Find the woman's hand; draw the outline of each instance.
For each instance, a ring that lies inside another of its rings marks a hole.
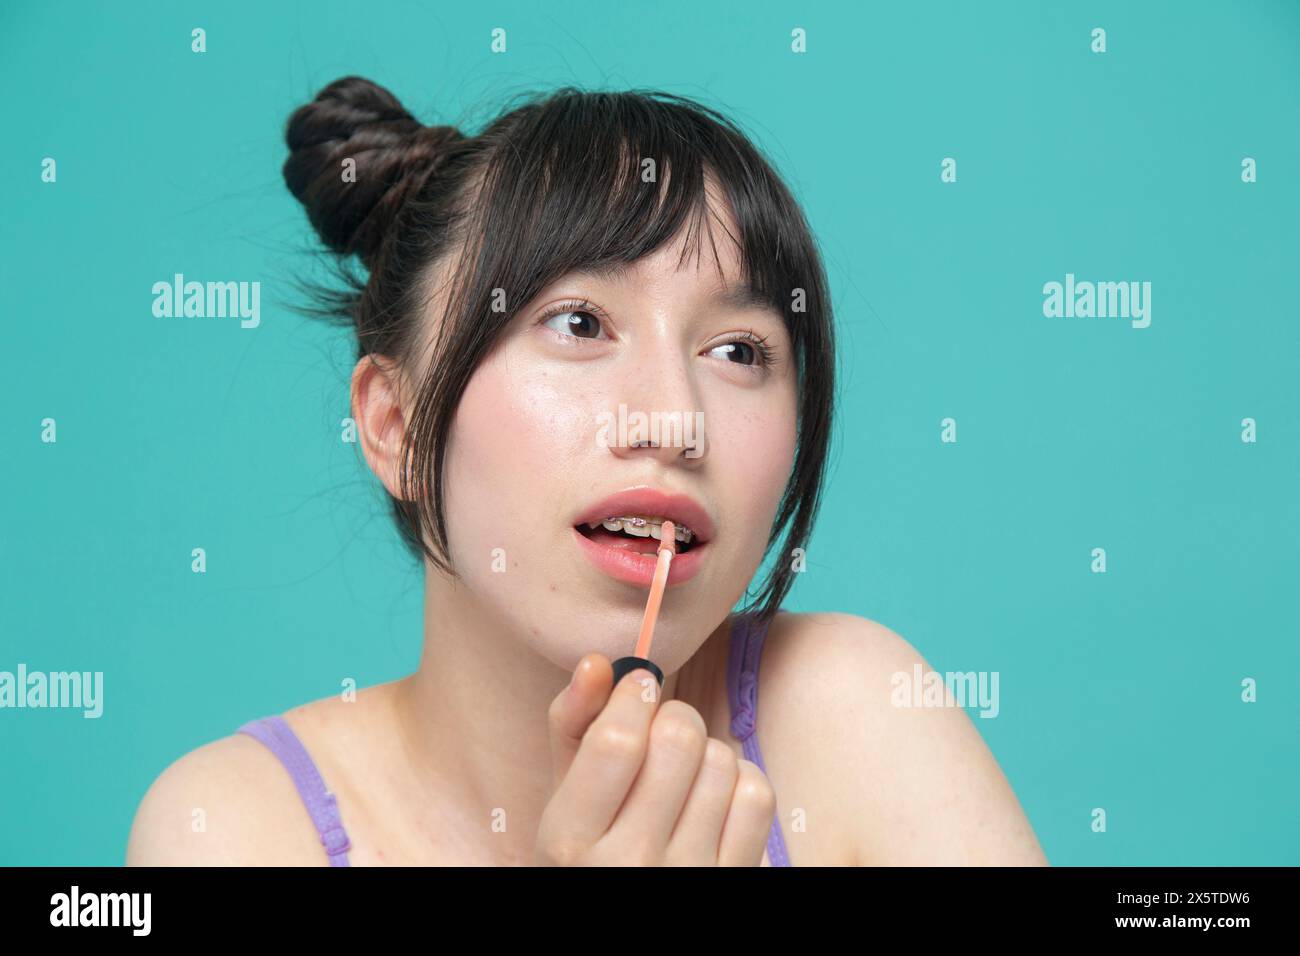
[[[653,676],[643,668],[630,672],[612,689],[612,667],[605,656],[591,653],[578,663],[572,683],[554,699],[548,713],[555,788],[539,825],[535,854],[537,865],[619,865],[760,866],[777,805],[770,782],[755,763],[738,757],[727,743],[708,737],[706,723],[695,708],[677,699],[659,704],[661,689]]]

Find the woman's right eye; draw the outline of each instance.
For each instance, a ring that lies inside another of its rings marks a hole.
[[[566,306],[553,312],[543,320],[541,324],[559,333],[577,338],[598,338],[602,330],[600,319],[586,310]]]

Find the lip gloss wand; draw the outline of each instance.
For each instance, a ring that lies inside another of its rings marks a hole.
[[[625,674],[637,668],[645,668],[653,674],[662,688],[664,676],[660,668],[647,658],[650,649],[672,559],[675,554],[675,525],[670,520],[664,520],[661,525],[661,540],[657,552],[657,562],[634,655],[622,657],[613,662],[614,684],[618,683]]]

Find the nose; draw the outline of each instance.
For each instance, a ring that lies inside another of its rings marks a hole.
[[[610,431],[613,439],[606,444],[612,454],[621,459],[653,458],[668,466],[678,465],[697,466],[705,457],[707,448],[704,426],[705,418],[688,355],[683,354],[679,343],[656,336],[653,343],[629,355],[626,374],[619,377],[620,386],[613,391],[616,407],[610,410],[614,427]]]

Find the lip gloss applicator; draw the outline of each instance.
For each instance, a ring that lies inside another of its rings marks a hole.
[[[661,604],[672,559],[675,554],[675,525],[670,520],[664,520],[661,525],[661,540],[657,552],[657,565],[653,578],[634,655],[619,658],[612,663],[615,687],[625,674],[638,668],[645,668],[653,674],[662,688],[664,676],[660,668],[647,658]]]

